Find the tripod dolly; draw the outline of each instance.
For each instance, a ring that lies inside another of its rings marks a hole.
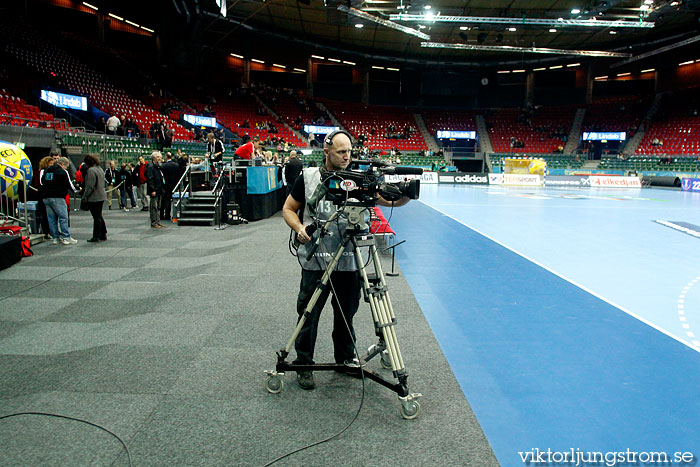
[[[321,294],[329,286],[330,276],[337,266],[347,245],[352,244],[356,264],[360,275],[364,299],[370,306],[378,343],[369,347],[367,353],[363,357],[358,356],[361,370],[366,377],[396,392],[400,402],[400,412],[403,418],[410,419],[416,418],[421,407],[416,399],[422,394],[409,392],[407,381],[407,374],[394,329],[396,319],[391,303],[374,236],[370,233],[362,214],[366,207],[348,205],[343,209],[337,211],[321,228],[321,232],[313,248],[309,250],[308,259],[312,256],[331,223],[343,212],[347,212],[348,226],[340,245],[333,255],[331,260],[285,347],[277,352],[277,362],[275,370],[267,370],[266,389],[271,393],[276,394],[282,390],[284,383],[281,377],[288,371],[325,371],[342,369],[345,365],[334,363],[306,364],[288,363],[286,360],[305,321],[311,313]],[[381,366],[385,369],[391,370],[397,382],[389,381],[376,372],[365,368],[366,363],[379,354]],[[374,273],[367,273],[360,248],[368,247],[371,261],[374,265]]]

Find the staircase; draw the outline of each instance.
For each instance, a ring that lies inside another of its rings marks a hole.
[[[490,138],[487,125],[485,119],[483,115],[476,115],[475,120],[477,127],[477,133],[481,150],[481,152],[488,154],[493,153],[493,147]]]
[[[429,149],[435,153],[439,151],[439,146],[433,135],[431,135],[422,117],[419,113],[414,113],[413,116],[419,130],[421,134]]]
[[[629,139],[621,152],[626,155],[630,155],[634,154],[641,143],[647,129],[644,124],[644,122],[650,122],[660,105],[663,92],[656,95],[654,100],[646,114],[643,122],[639,126],[634,136]]]
[[[213,225],[217,222],[215,205],[216,197],[211,191],[201,191],[197,192],[193,192],[190,198],[183,200],[182,210],[178,221],[178,225]]]
[[[295,129],[288,124],[270,107],[266,104],[264,100],[256,93],[252,93],[253,97],[257,100],[260,106],[270,115],[276,120],[277,124],[281,124],[280,123],[298,137],[301,141],[305,141],[308,147],[309,142],[307,138],[299,131]]]
[[[573,154],[578,147],[582,132],[583,123],[585,115],[586,109],[584,108],[580,108],[576,110],[576,114],[569,133],[567,139],[563,152],[565,154]]]
[[[598,166],[600,162],[600,160],[585,160],[581,168],[581,170],[594,170],[598,169]]]

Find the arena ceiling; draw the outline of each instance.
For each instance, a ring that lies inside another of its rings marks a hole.
[[[310,54],[364,62],[371,60],[387,65],[398,64],[493,66],[518,63],[529,64],[577,59],[574,51],[610,52],[634,57],[652,50],[677,47],[679,43],[696,48],[700,38],[700,0],[340,0],[122,0],[118,2],[106,0],[90,0],[104,13],[113,13],[151,27],[161,34],[164,28],[184,37],[187,44],[250,57],[263,52],[266,59],[283,58],[304,67]],[[66,7],[69,3],[84,10],[87,3],[76,0],[24,0]],[[626,59],[619,56],[600,60],[617,63]],[[397,14],[412,15],[417,21],[395,18]],[[554,49],[573,53],[549,52],[541,49]],[[226,16],[222,14],[221,2],[226,4]],[[652,27],[621,27],[642,24]],[[609,24],[621,20],[622,25]],[[437,47],[425,47],[428,42]],[[586,54],[577,57],[585,60]],[[455,22],[442,21],[449,18]]]
[[[170,0],[171,5],[185,18],[203,14],[207,19],[202,31],[206,43],[219,48],[235,50],[240,43],[241,33],[278,38],[290,54],[297,43],[329,53],[336,51],[344,55],[383,57],[400,61],[445,62],[476,64],[517,60],[538,60],[559,54],[533,53],[529,50],[542,48],[591,51],[612,51],[634,55],[650,49],[666,46],[700,34],[698,16],[700,1],[642,0],[353,0],[346,2],[335,0],[253,0],[227,0],[225,19],[214,0]],[[604,22],[621,21],[628,25],[646,23],[654,27],[590,26],[591,21]],[[410,21],[390,18],[399,13],[417,16],[426,20]],[[395,28],[396,24],[427,35],[429,40]],[[459,21],[470,18],[470,22],[440,22],[440,18],[450,18]],[[476,46],[476,50],[444,48],[453,47]],[[424,47],[427,42],[441,44],[436,48]],[[536,24],[542,20],[550,20],[553,24]],[[584,22],[583,26],[568,24],[575,21]]]

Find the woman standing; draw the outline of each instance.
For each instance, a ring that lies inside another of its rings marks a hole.
[[[85,178],[82,200],[88,203],[89,210],[93,218],[93,237],[87,240],[89,242],[107,241],[107,229],[102,214],[103,205],[107,197],[105,189],[105,174],[103,170],[100,166],[99,155],[90,154],[85,157],[84,162],[88,169]]]

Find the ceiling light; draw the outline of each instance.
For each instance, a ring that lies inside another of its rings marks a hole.
[[[512,73],[522,73],[526,71],[527,70],[520,69],[518,70],[512,70]]]
[[[466,23],[484,24],[484,23],[518,25],[545,26],[560,27],[564,25],[568,26],[587,27],[644,28],[653,28],[655,23],[646,21],[628,21],[620,20],[612,21],[608,20],[586,19],[570,19],[558,18],[557,20],[540,18],[496,17],[458,16],[436,15],[432,21],[439,22]],[[367,15],[369,20],[383,24],[386,22],[390,24],[385,26],[396,28],[395,26],[402,26],[391,21],[418,22],[425,22],[425,15],[417,14],[398,13],[389,15],[390,22],[361,11],[346,7],[341,5],[337,8],[342,11],[352,11]]]
[[[323,60],[326,58],[324,57],[315,55],[311,55],[311,57],[316,59]]]
[[[386,69],[389,71],[401,71],[397,68],[391,68],[387,67]]]
[[[354,66],[355,65],[357,64],[355,62],[347,61],[342,61],[342,63]]]
[[[534,71],[541,71],[546,70],[546,67],[540,67],[542,68],[536,68],[532,70]]]
[[[273,66],[276,67],[277,67],[281,68],[286,69],[286,66],[278,64],[274,64],[273,62]]]
[[[332,58],[328,58],[329,61],[339,63],[341,62],[341,60]]]
[[[625,72],[623,73],[619,73],[615,76],[619,77],[631,75],[631,73],[629,72]]]
[[[245,58],[243,56],[232,53],[230,55],[237,58],[241,59]]]
[[[384,70],[385,69],[384,67],[376,66],[372,66],[372,69]]]
[[[582,11],[580,9],[576,8],[575,8],[571,10],[571,14],[578,14]]]
[[[501,74],[512,73],[508,70],[504,70],[500,71],[497,71],[498,74]]]
[[[641,73],[646,73],[655,71],[655,69],[653,68],[649,69],[646,69],[641,71]]]
[[[438,48],[468,50],[481,50],[498,52],[519,53],[531,53],[546,54],[601,57],[613,57],[628,58],[632,55],[628,53],[588,50],[558,49],[535,47],[523,47],[503,45],[484,45],[453,43],[421,42],[421,47],[428,48]]]
[[[108,13],[109,16],[118,20],[122,21],[125,19],[121,17],[111,13]]]
[[[257,63],[264,64],[265,62],[261,60],[255,59],[251,59],[252,61]]]
[[[419,29],[424,29],[427,27],[424,25],[419,25],[419,27],[418,25]]]
[[[423,8],[426,10],[430,10],[431,9],[431,5],[425,5]]]
[[[562,65],[559,65],[555,66],[550,66],[549,69],[551,70],[564,68],[563,67]]]
[[[570,67],[575,67],[580,66],[580,63],[571,63],[573,64],[568,64],[565,66]]]
[[[297,68],[293,68],[294,71],[305,73],[306,71],[307,70]]]
[[[429,12],[425,14],[425,19],[429,21],[434,21],[435,16],[434,13],[430,12]]]
[[[459,29],[463,31],[466,30],[470,30],[470,27],[466,26],[460,26],[460,28]]]
[[[613,35],[617,34],[617,32],[613,30],[612,30],[608,32],[610,33],[609,34]]]
[[[548,30],[550,31],[548,32],[552,33],[556,33],[557,31],[557,29],[552,28]]]
[[[363,28],[364,25],[361,23],[356,23],[354,26],[359,29]]]
[[[693,63],[693,60],[688,61],[684,62],[683,62],[678,65],[681,66],[691,64]]]
[[[679,5],[679,2],[678,1],[674,1],[670,3],[670,6],[675,6]]]
[[[603,76],[595,77],[594,80],[604,80],[608,78],[608,76],[607,75]]]
[[[141,26],[139,25],[138,24],[128,20],[125,20],[125,22],[129,24],[138,28]]]
[[[86,2],[82,2],[82,4],[89,8],[90,8],[94,10],[98,10],[98,7],[95,6]]]
[[[148,28],[144,26],[141,26],[141,30],[142,29],[148,32],[153,33],[154,33],[154,30]]]
[[[513,27],[511,27],[507,29],[511,32],[513,32],[517,31],[517,28]]]

